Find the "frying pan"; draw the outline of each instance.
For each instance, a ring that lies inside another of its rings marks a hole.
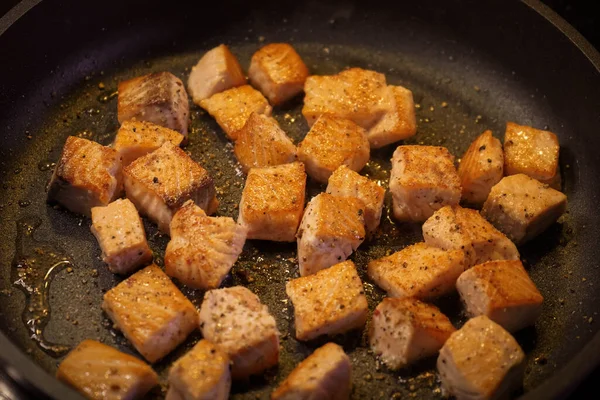
[[[568,212],[557,224],[520,250],[527,268],[545,298],[543,312],[536,325],[515,335],[527,354],[527,367],[520,395],[524,398],[564,398],[600,361],[600,277],[599,258],[600,215],[597,211],[600,169],[597,150],[600,146],[600,56],[579,34],[539,2],[474,1],[352,2],[221,1],[216,3],[168,4],[158,1],[106,0],[99,2],[25,0],[0,20],[0,167],[2,179],[0,197],[0,360],[7,374],[29,388],[35,398],[79,399],[76,393],[51,377],[66,350],[86,338],[97,339],[130,353],[135,353],[100,310],[102,294],[123,279],[111,274],[99,259],[99,249],[89,230],[90,220],[45,204],[44,188],[67,135],[80,135],[108,145],[118,127],[114,92],[118,81],[153,71],[169,70],[185,80],[190,68],[205,51],[221,43],[229,44],[246,67],[253,52],[266,42],[291,41],[314,74],[331,74],[351,65],[385,72],[389,82],[411,88],[417,104],[418,134],[406,143],[444,145],[459,158],[476,135],[489,128],[500,138],[508,120],[557,132],[561,143],[560,164],[569,204]],[[233,386],[232,398],[267,398],[272,389],[324,339],[305,344],[294,340],[293,311],[284,294],[285,281],[297,276],[294,247],[250,240],[225,285],[243,284],[253,290],[270,307],[282,332],[280,366],[261,376]],[[358,399],[411,397],[427,399],[441,397],[432,358],[395,374],[376,362],[367,345],[363,331],[331,338],[344,346],[353,363],[353,397]],[[218,213],[235,217],[244,178],[235,173],[235,159],[226,138],[211,118],[194,105],[188,152],[213,174],[222,201]],[[364,281],[371,311],[384,294],[364,276],[367,261],[422,239],[419,225],[395,223],[385,211],[379,236],[363,246],[352,256]],[[308,131],[300,112],[301,98],[275,111],[276,118],[296,142]],[[386,184],[393,146],[375,151],[363,173]],[[165,391],[164,377],[169,365],[201,337],[197,332],[155,367],[163,381],[148,397],[160,397]],[[458,327],[465,321],[457,296],[450,296],[436,302]],[[158,234],[154,225],[146,223],[149,240],[159,265],[168,238]],[[183,288],[184,293],[199,307],[204,293]],[[324,188],[310,183],[308,198]]]

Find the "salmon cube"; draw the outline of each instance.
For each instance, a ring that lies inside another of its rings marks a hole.
[[[292,46],[286,43],[273,43],[265,46],[258,50],[252,57],[248,73],[251,83],[261,91],[269,100],[271,104],[278,105],[290,99],[303,91],[304,84],[309,74],[308,69],[298,54]]]
[[[207,171],[177,146],[167,142],[157,150],[139,158],[124,169],[124,185],[127,196],[141,213],[147,216],[156,223],[162,232],[169,233],[169,227],[173,214],[187,201],[191,199],[208,214],[214,213],[218,206],[215,187],[212,179]]]
[[[134,205],[127,199],[119,199],[105,207],[92,207],[92,225],[91,230],[100,245],[102,252],[102,260],[107,263],[110,271],[114,273],[125,274],[131,273],[139,267],[151,263],[153,256],[148,244],[142,221]]]
[[[159,267],[153,264],[137,272],[104,294],[102,308],[117,327],[145,359],[152,363],[162,358],[184,341],[189,334],[197,327],[198,321],[197,311],[191,302],[186,298]]]
[[[192,288],[205,289],[211,289],[219,287],[242,251],[246,237],[246,228],[238,224],[231,217],[208,217],[202,209],[189,200],[177,211],[173,217],[170,228],[171,239],[167,246],[164,259],[166,273],[170,276],[176,278],[182,283]]]
[[[486,220],[475,210],[454,206],[446,206],[439,210],[423,224],[422,230],[425,242],[431,246],[438,247],[444,250],[458,249],[465,251],[467,266],[470,267],[487,261],[502,260],[518,260],[520,256],[515,244]]]
[[[460,202],[461,192],[460,180],[454,165],[454,158],[445,147],[410,145],[408,146],[400,146],[395,150],[392,160],[392,167],[389,186],[393,201],[393,215],[397,220],[402,221],[423,222],[437,210],[447,205],[456,205]]]
[[[484,204],[482,214],[497,228],[519,245],[532,239],[544,231],[550,226],[566,211],[567,203],[566,195],[524,174],[518,174],[505,177],[496,185],[492,189],[488,198]]]
[[[506,175],[523,174],[527,175],[543,183],[548,184],[557,189],[560,189],[559,152],[560,148],[557,136],[553,133],[549,131],[536,129],[528,126],[523,126],[508,121],[506,129],[504,143],[504,167]]]
[[[365,207],[363,200],[352,197],[340,197],[322,193],[310,200],[305,210],[297,235],[297,250],[299,266],[301,276],[306,276],[345,260],[365,239],[364,217]]]
[[[126,121],[132,119],[149,122],[180,132],[186,139],[188,135],[189,113],[189,106],[188,97],[184,85],[181,80],[169,72],[158,72],[138,77],[118,83],[118,120],[121,124]]]
[[[274,118],[262,114],[252,113],[249,117],[242,129],[237,132],[237,136],[234,147],[234,152],[238,161],[241,165],[243,173],[247,173],[252,168],[274,166],[293,162],[296,158],[296,147],[291,140],[279,126]]]
[[[457,281],[457,288],[470,316],[485,315],[511,333],[534,324],[541,311],[543,298],[518,259],[488,262],[475,266],[462,274]]]
[[[389,103],[390,107],[379,121],[371,128],[367,132],[368,138],[371,148],[379,148],[395,142],[409,138],[415,135],[417,131],[415,110],[413,96],[411,91],[401,86],[390,86],[388,88]]]
[[[355,197],[363,201],[365,205],[364,220],[367,233],[371,234],[375,232],[379,226],[382,212],[385,193],[385,189],[380,186],[375,182],[353,171],[343,164],[333,172],[328,181],[326,192],[331,195],[343,197]]]
[[[179,132],[151,123],[142,121],[135,121],[126,121],[122,124],[117,133],[114,141],[112,147],[120,153],[123,167],[127,166],[132,162],[141,157],[161,147],[165,142],[169,142],[176,146],[180,145],[184,138]]]
[[[232,54],[228,46],[222,44],[205,53],[195,66],[192,67],[188,81],[188,89],[192,98],[194,103],[200,105],[200,102],[208,98],[217,93],[246,84],[246,79],[237,58]]]
[[[247,228],[249,239],[254,239],[289,242],[296,241],[295,237],[304,209],[306,182],[306,176],[303,163],[298,162],[272,167],[250,169],[241,198],[239,209],[238,223]]]
[[[368,308],[363,286],[353,261],[345,261],[311,275],[291,280],[286,285],[286,292],[293,304],[294,309],[296,336],[297,340],[304,341],[310,340],[322,335],[332,335],[344,333],[352,330],[362,328],[366,323]]]
[[[455,291],[455,282],[467,266],[464,252],[459,249],[444,250],[430,246],[425,243],[417,243],[386,257],[368,262],[368,275],[377,285],[386,290],[389,296],[402,298],[407,297],[412,297],[425,300],[430,300]]]
[[[327,76],[320,76],[314,75],[307,78],[304,87],[305,95],[302,113],[306,119],[309,126],[313,125],[321,115],[327,113],[343,119],[349,119],[365,129],[369,129],[391,108],[389,92],[386,83],[385,75],[372,71],[359,68],[350,68],[335,75]]]
[[[347,400],[350,396],[352,386],[351,377],[352,366],[349,358],[345,353],[342,347],[334,343],[327,343],[317,349],[297,366],[276,390],[271,395],[271,400],[317,399]]]
[[[452,334],[441,349],[437,362],[437,367],[443,388],[446,393],[459,399],[493,399],[509,397],[512,390],[520,385],[524,370],[524,353],[514,338],[500,326],[485,316],[480,316],[469,320],[461,329]]]
[[[350,169],[354,171],[360,171],[370,159],[370,149],[365,130],[350,120],[336,117],[331,115],[322,115],[312,127],[304,139],[298,146],[298,159],[305,163],[308,174],[318,182],[326,183],[333,172],[342,165],[346,165]]]
[[[458,174],[460,178],[462,190],[462,199],[469,204],[480,207],[486,200],[492,187],[502,179],[503,175],[504,157],[501,142],[492,136],[492,132],[487,130],[473,141],[464,155],[458,168]]]
[[[214,117],[229,139],[234,140],[237,138],[238,131],[243,128],[252,113],[263,114],[270,117],[272,109],[267,100],[261,93],[248,84],[223,91],[201,101],[200,106],[206,110],[210,115]]]
[[[75,213],[91,216],[91,208],[98,206],[105,206],[121,196],[123,188],[120,154],[115,150],[86,139],[68,136],[61,155],[57,163],[50,181],[47,187],[47,198],[49,203],[57,203]]]
[[[369,340],[372,351],[391,369],[395,370],[405,367],[421,359],[435,355],[455,330],[449,319],[436,307],[413,298],[385,298],[375,309],[369,333]]]
[[[247,288],[238,286],[222,289],[216,289],[206,292],[200,311],[200,328],[205,339],[209,340],[229,356],[232,362],[231,374],[234,379],[243,379],[262,372],[278,363],[279,355],[279,334],[274,317],[270,314],[267,306],[261,303],[259,298]]]
[[[174,363],[170,369],[168,377],[169,387],[166,398],[168,400],[186,399],[195,400],[228,400],[231,386],[230,362],[229,357],[215,345],[209,341],[202,339],[192,349]]]
[[[58,379],[71,386],[88,399],[98,400],[111,399],[109,400],[135,399],[143,397],[148,391],[158,384],[158,376],[149,365],[133,356],[121,352],[109,346],[93,340],[84,340],[64,358],[58,367],[56,375]]]

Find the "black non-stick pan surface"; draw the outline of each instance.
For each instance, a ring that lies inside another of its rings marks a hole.
[[[546,232],[520,250],[527,268],[545,298],[543,312],[536,325],[515,335],[528,356],[523,388],[515,394],[533,398],[564,397],[600,360],[600,256],[600,217],[598,212],[600,165],[600,79],[598,54],[574,31],[538,2],[494,1],[332,2],[228,1],[181,4],[177,2],[106,0],[99,2],[61,1],[25,1],[0,21],[0,185],[0,357],[9,374],[45,394],[64,400],[76,394],[51,377],[66,351],[88,337],[136,354],[100,309],[103,294],[122,279],[110,273],[99,259],[99,248],[89,229],[90,220],[46,204],[44,189],[67,135],[79,135],[108,145],[117,129],[115,90],[119,81],[150,72],[168,70],[186,81],[190,69],[207,49],[226,42],[247,68],[252,53],[267,42],[292,42],[313,74],[331,74],[353,65],[386,73],[389,83],[410,87],[417,103],[418,134],[405,143],[444,145],[459,159],[473,138],[487,128],[502,139],[506,120],[553,130],[560,138],[563,187],[569,198],[568,213]],[[293,311],[283,289],[287,280],[298,276],[294,245],[249,241],[225,286],[240,284],[249,287],[269,306],[282,333],[280,365],[261,377],[233,385],[232,398],[266,399],[277,384],[324,339],[302,344],[294,338]],[[441,398],[434,358],[394,374],[376,362],[366,342],[364,330],[331,339],[344,346],[353,363],[353,399]],[[231,145],[213,120],[196,106],[192,106],[190,142],[187,149],[193,157],[212,173],[222,202],[217,214],[235,217],[245,178],[237,172]],[[357,263],[372,310],[384,294],[364,274],[367,261],[423,239],[418,225],[396,223],[390,218],[388,197],[379,235],[350,257]],[[284,130],[297,142],[309,130],[300,113],[301,97],[274,112]],[[372,152],[372,159],[362,172],[387,185],[393,146]],[[164,395],[167,367],[201,337],[197,332],[156,366],[163,384],[150,394],[151,399]],[[436,301],[458,327],[466,320],[456,295]],[[168,239],[158,234],[155,226],[146,222],[149,240],[159,265]],[[199,307],[204,293],[183,288],[184,293]],[[324,188],[311,182],[308,198]]]

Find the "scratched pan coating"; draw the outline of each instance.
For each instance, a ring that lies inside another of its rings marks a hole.
[[[144,5],[144,10],[110,1],[84,21],[72,17],[86,12],[86,5],[38,5],[0,38],[0,45],[19,52],[12,41],[37,21],[66,21],[35,45],[44,47],[60,37],[72,38],[54,53],[38,54],[22,73],[3,65],[1,72],[17,74],[21,86],[9,85],[0,95],[2,129],[0,215],[0,317],[2,332],[44,369],[53,374],[65,350],[90,337],[131,353],[136,353],[100,310],[102,295],[120,281],[99,259],[100,250],[89,229],[90,220],[46,204],[44,188],[67,135],[77,135],[109,144],[118,128],[115,91],[118,81],[166,69],[186,81],[190,69],[204,52],[222,42],[228,44],[246,69],[252,53],[267,42],[292,42],[313,74],[331,74],[353,65],[385,73],[389,83],[403,85],[414,92],[419,133],[404,144],[444,145],[459,159],[473,138],[488,128],[502,140],[505,121],[509,120],[555,131],[561,142],[561,169],[570,211],[557,224],[521,250],[525,265],[545,298],[543,312],[535,326],[515,335],[528,356],[523,392],[529,392],[566,364],[597,332],[600,282],[593,237],[598,237],[598,215],[592,211],[599,187],[594,178],[600,171],[591,148],[598,144],[596,121],[582,122],[565,97],[576,93],[594,106],[599,98],[583,81],[561,85],[557,79],[583,56],[574,50],[563,54],[571,60],[555,59],[549,49],[540,47],[516,22],[527,22],[534,33],[560,41],[563,36],[525,4],[513,4],[499,14],[500,1],[485,6],[469,1],[457,2],[464,12],[426,1],[389,12],[382,5],[345,3],[325,5],[311,2],[286,6],[281,4],[217,5],[213,16],[194,20],[192,10],[185,15]],[[249,241],[224,286],[243,285],[255,292],[274,314],[282,334],[279,366],[248,382],[233,385],[233,399],[268,398],[271,391],[304,358],[327,339],[302,344],[294,338],[293,310],[285,294],[285,283],[298,275],[294,244]],[[426,399],[441,397],[433,358],[396,373],[379,364],[367,347],[366,329],[331,338],[345,348],[353,363],[353,399],[412,397]],[[217,215],[235,217],[244,181],[227,138],[209,115],[192,105],[189,154],[213,175],[221,203]],[[367,261],[422,240],[420,225],[395,223],[390,217],[390,199],[388,193],[379,233],[350,257],[358,267],[372,311],[384,294],[365,275]],[[283,129],[298,143],[309,129],[301,115],[301,96],[273,112]],[[375,151],[362,173],[381,182],[386,188],[394,145]],[[161,386],[151,392],[149,399],[164,396],[167,368],[201,337],[196,333],[155,367],[161,376]],[[456,295],[436,302],[458,327],[466,320]],[[146,230],[159,266],[168,239],[146,220]],[[181,288],[198,308],[204,292]],[[44,295],[42,282],[48,282],[49,316],[42,315],[47,304],[38,302]],[[310,181],[307,200],[325,188]],[[582,66],[577,73],[597,78],[596,72]],[[532,60],[555,68],[531,69]],[[32,280],[34,293],[26,297],[24,287]],[[496,33],[483,21],[495,21]],[[43,341],[32,340],[32,332]]]

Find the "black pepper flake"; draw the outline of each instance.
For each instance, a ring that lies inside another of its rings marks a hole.
[[[153,183],[157,184],[159,181],[158,177],[154,177],[153,179]]]
[[[483,146],[480,146],[478,150],[481,151],[485,150],[486,149],[486,145],[481,145]]]

